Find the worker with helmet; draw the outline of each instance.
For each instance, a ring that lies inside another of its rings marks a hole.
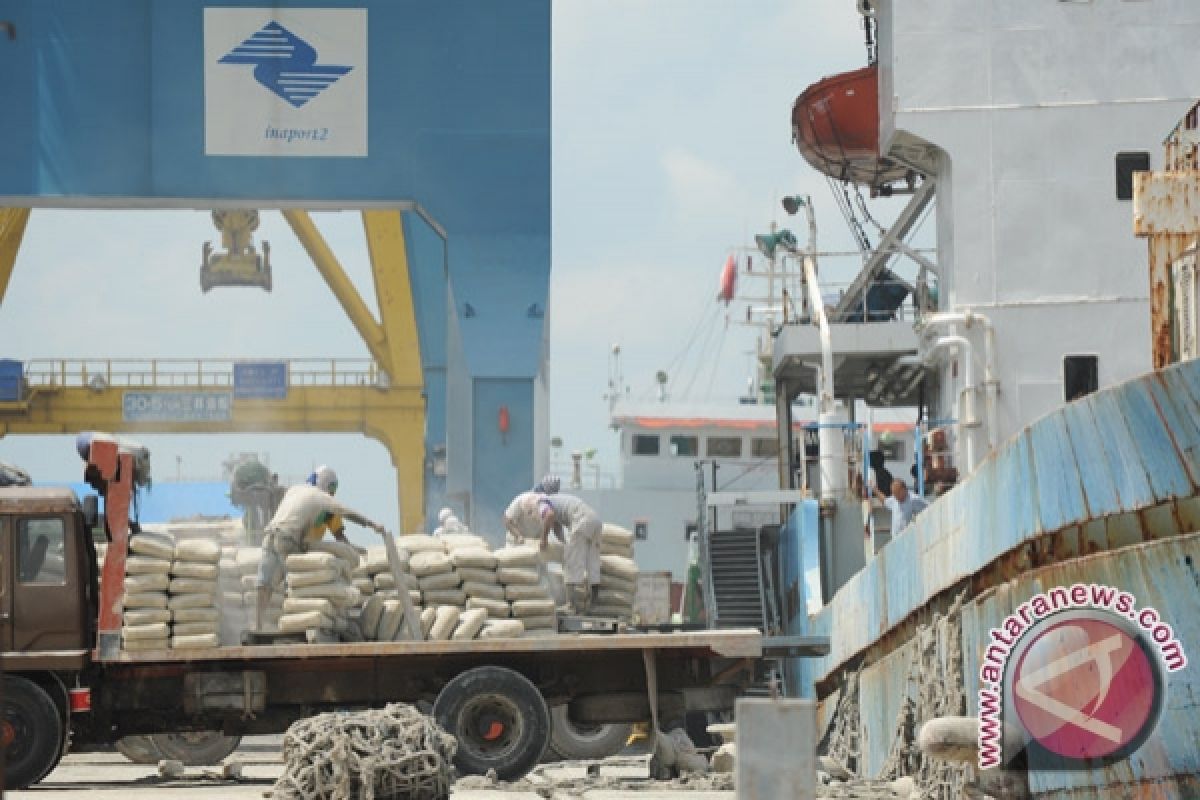
[[[336,473],[329,466],[321,466],[309,476],[307,482],[288,489],[264,532],[261,558],[256,582],[257,592],[256,624],[259,631],[263,630],[263,615],[274,591],[280,586],[286,574],[286,560],[289,555],[306,552],[311,545],[321,540],[327,530],[339,541],[346,542],[343,518],[362,526],[370,528],[383,535],[387,535],[385,527],[346,507],[334,499],[338,484]]]

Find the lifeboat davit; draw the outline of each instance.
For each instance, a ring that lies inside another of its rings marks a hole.
[[[877,188],[909,177],[909,169],[881,156],[879,138],[878,69],[875,64],[861,69],[824,78],[808,87],[796,100],[792,113],[793,139],[803,157],[817,170],[833,178]]]
[[[720,273],[717,299],[724,302],[727,307],[735,295],[737,274],[736,261],[735,256],[731,254],[728,257]]]

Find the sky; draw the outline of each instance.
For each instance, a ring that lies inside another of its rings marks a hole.
[[[789,118],[794,97],[818,78],[866,64],[861,27],[852,0],[758,0],[753,5],[716,0],[559,0],[553,6],[553,248],[551,290],[550,434],[563,439],[565,450],[595,448],[602,470],[616,470],[616,451],[605,396],[610,348],[619,343],[630,397],[650,397],[657,369],[669,370],[674,398],[731,403],[745,388],[755,333],[730,324],[715,306],[717,275],[727,255],[775,222],[789,224],[778,203],[785,194],[810,194],[815,201],[822,249],[849,249],[852,242],[823,177],[808,167],[791,144]],[[257,237],[271,242],[275,290],[227,289],[202,294],[198,277],[203,241],[219,239],[206,213],[175,211],[37,211],[33,215],[0,315],[0,358],[366,358],[367,351],[278,213],[264,213]],[[153,452],[157,479],[216,479],[223,459],[236,452],[264,453],[284,479],[299,480],[319,463],[330,463],[340,472],[340,499],[391,526],[396,519],[395,474],[383,445],[358,435],[256,435],[138,436]],[[80,465],[68,437],[12,436],[0,439],[0,459],[22,465],[40,480],[78,480]],[[356,214],[322,213],[314,218],[370,306],[374,297],[361,225]],[[885,219],[899,206],[881,201],[875,212]]]

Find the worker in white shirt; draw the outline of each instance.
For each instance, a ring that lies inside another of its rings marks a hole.
[[[891,512],[891,535],[893,539],[914,520],[917,515],[928,507],[928,503],[924,499],[909,492],[907,485],[901,480],[896,479],[891,483],[891,497],[887,497],[876,487],[875,494]]]
[[[321,540],[328,530],[338,541],[345,542],[343,518],[387,536],[385,527],[344,506],[333,498],[338,486],[336,473],[330,467],[322,466],[311,475],[308,482],[288,489],[266,529],[262,544],[262,553],[256,581],[257,593],[256,624],[259,631],[263,631],[263,616],[273,593],[282,583],[286,574],[286,560],[289,555],[306,552],[311,544]]]

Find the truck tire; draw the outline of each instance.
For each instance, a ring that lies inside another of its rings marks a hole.
[[[241,736],[227,736],[217,731],[189,732],[154,734],[151,739],[164,758],[178,760],[188,766],[208,766],[217,764],[234,752],[240,744]]]
[[[632,724],[596,724],[578,723],[569,719],[567,704],[554,707],[551,711],[551,735],[548,748],[554,755],[563,760],[600,760],[619,753],[624,747],[632,731]]]
[[[462,773],[482,775],[493,769],[500,780],[510,781],[520,779],[538,764],[548,744],[551,726],[549,710],[538,689],[522,675],[504,667],[482,666],[459,674],[443,687],[433,706],[433,715],[440,726],[459,740],[454,763]]]
[[[64,721],[54,701],[46,691],[28,679],[13,674],[3,678],[3,718],[0,722],[0,740],[5,750],[4,789],[24,789],[49,774],[62,756],[64,731]]]
[[[156,764],[165,758],[150,735],[130,735],[117,740],[115,747],[122,755],[134,764]]]

